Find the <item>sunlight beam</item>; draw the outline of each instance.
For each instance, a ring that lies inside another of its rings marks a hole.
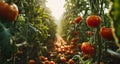
[[[64,8],[65,0],[47,0],[46,5],[49,9],[50,7],[50,9],[52,12],[52,16],[53,16],[57,19],[55,20],[59,20],[59,19],[65,10]]]

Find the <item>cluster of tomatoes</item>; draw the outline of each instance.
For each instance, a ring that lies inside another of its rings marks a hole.
[[[56,52],[61,53],[70,54],[74,54],[74,51],[71,49],[75,46],[73,45],[61,45],[63,46],[56,47],[55,50]]]
[[[95,28],[99,27],[102,21],[100,17],[96,15],[90,15],[92,16],[88,16],[86,20],[86,22],[87,26],[91,28]],[[100,28],[100,32],[99,33],[101,37],[107,40],[112,40],[113,38],[112,32],[112,28],[108,28],[105,26],[104,26]]]
[[[49,61],[47,57],[43,56],[39,56],[39,58],[42,62],[42,64],[55,64],[55,62],[53,61]],[[29,62],[29,64],[36,64],[36,61],[34,59],[30,59]]]
[[[18,8],[14,3],[9,3],[11,4],[4,2],[6,1],[0,1],[0,19],[2,19],[6,21],[10,21],[11,22],[15,20],[18,15],[18,11],[19,13]]]
[[[101,17],[97,15],[91,15],[87,17],[86,20],[86,25],[91,28],[98,28],[100,25],[102,21]],[[101,27],[101,28],[99,33],[101,37],[107,40],[113,40],[112,29],[113,28],[109,28],[105,26]],[[70,24],[81,23],[81,22],[83,18],[80,16],[76,18],[75,19],[74,21],[70,21]],[[90,31],[86,32],[89,34],[87,35],[92,35],[94,33]],[[74,31],[73,34],[76,35],[79,33],[76,31]]]
[[[91,28],[96,28],[100,27],[100,25],[102,22],[102,20],[100,16],[96,15],[91,15],[86,18],[86,22],[85,22],[88,27]],[[89,57],[87,56],[93,54],[95,50],[95,49],[94,45],[92,45],[88,42],[83,42],[80,47],[82,52],[84,53],[84,58],[85,58]],[[113,28],[109,28],[105,26],[104,26],[102,27],[101,27],[99,31],[99,35],[104,39],[109,40],[113,40],[112,29]],[[78,24],[79,22],[80,24],[83,18],[80,16],[76,18],[75,19],[74,21],[70,21],[70,24],[74,24],[77,23]],[[91,36],[95,33],[91,31],[87,31],[87,35],[90,36]],[[76,31],[73,32],[74,35],[78,35],[78,32]]]
[[[72,59],[67,57],[69,56],[77,54],[75,53],[76,51],[74,49],[75,45],[76,47],[76,42],[77,42],[79,38],[74,38],[72,39],[70,44],[59,45],[55,45],[54,52],[56,52],[56,54],[52,53],[51,52],[50,56],[54,56],[59,58],[55,58],[59,60],[59,62],[64,63],[71,64],[75,64],[75,61]],[[55,64],[56,61],[52,60],[54,61],[49,61],[47,57],[43,56],[40,56],[39,58],[43,63],[44,64]]]
[[[60,62],[61,60],[61,63],[74,64],[75,63],[73,59],[69,59],[67,63],[67,61],[66,57],[62,55],[58,54],[60,55],[59,60]],[[43,56],[40,56],[39,58],[42,62],[42,64],[56,64],[55,61],[49,61],[47,57]],[[34,60],[34,63],[31,62],[31,64],[33,64],[36,62]],[[29,62],[29,64],[30,64],[30,63]]]

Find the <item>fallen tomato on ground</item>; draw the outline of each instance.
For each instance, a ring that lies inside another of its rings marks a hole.
[[[69,59],[68,64],[75,64],[75,63],[73,59]]]
[[[30,61],[29,59],[29,64],[35,64],[35,60],[31,59]]]
[[[54,61],[50,61],[49,64],[55,64],[55,62]]]
[[[66,62],[66,58],[64,57],[60,57],[60,59],[62,62]]]

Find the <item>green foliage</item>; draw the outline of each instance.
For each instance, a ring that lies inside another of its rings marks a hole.
[[[8,60],[10,60],[9,62],[13,64],[16,63],[17,63],[18,60],[16,59],[20,58],[23,63],[19,63],[19,64],[23,64],[25,61],[25,64],[27,64],[29,59],[34,59],[39,60],[38,56],[43,55],[43,54],[48,52],[47,47],[48,45],[46,44],[50,43],[52,46],[53,44],[49,42],[52,41],[54,41],[55,37],[56,29],[55,19],[53,18],[49,9],[49,8],[46,7],[46,0],[5,0],[9,3],[14,3],[18,6],[19,12],[19,14],[15,21],[12,23],[8,23],[4,21],[4,23],[0,23],[0,54],[0,63],[3,63],[7,61],[7,58],[11,58]],[[19,55],[18,51],[22,51],[23,53],[20,55]],[[22,58],[18,56],[24,56]],[[2,56],[1,54],[4,54],[2,58]],[[4,57],[4,61],[3,62],[3,57]],[[46,50],[45,52],[45,48],[46,46]],[[38,61],[37,61],[37,62],[41,63]],[[14,58],[17,57],[19,58]],[[22,60],[23,59],[25,60]]]
[[[114,41],[109,41],[109,42],[106,40],[100,37],[99,32],[101,27],[104,26],[111,27],[111,19],[108,18],[107,13],[109,12],[105,11],[109,9],[109,4],[111,3],[107,0],[66,0],[66,3],[64,7],[65,7],[66,11],[64,13],[61,21],[62,33],[61,33],[65,39],[69,42],[70,42],[72,38],[77,38],[75,37],[79,38],[79,41],[75,43],[78,43],[76,44],[88,41],[89,43],[94,45],[95,47],[95,54],[90,56],[88,60],[82,60],[87,63],[85,64],[90,64],[94,63],[98,64],[102,61],[109,64],[110,62],[109,60],[114,60],[111,58],[108,60],[108,58],[110,58],[105,55],[107,55],[107,51],[106,51],[108,48],[109,46],[109,48],[114,50],[117,49],[117,48],[114,43]],[[87,27],[85,21],[86,23],[86,18],[90,15],[94,15],[92,14],[100,16],[102,18],[102,22],[100,26],[99,27],[94,29],[92,28]],[[79,16],[82,16],[83,18],[81,22],[82,23],[79,23],[69,24],[71,20],[72,21],[75,22],[75,18]],[[87,33],[87,31],[92,31],[93,33],[93,35],[92,36],[88,36]],[[73,35],[73,32],[76,31],[80,34],[76,35]],[[117,20],[116,23],[116,24],[120,24],[119,23]],[[118,8],[114,8],[118,10],[119,10],[119,5]],[[120,15],[120,14],[116,14],[119,12],[115,13],[112,14],[115,14]],[[114,15],[112,15],[113,17],[111,18],[114,18]],[[112,48],[111,45],[114,45]],[[118,29],[118,26],[116,25],[114,26],[117,26]],[[116,2],[118,2],[117,0]],[[80,52],[82,52],[81,50]]]
[[[109,14],[112,21],[111,26],[112,24],[114,38],[116,42],[116,44],[119,48],[120,46],[120,42],[119,44],[120,36],[120,32],[119,34],[120,30],[120,17],[119,19],[120,15],[120,11],[119,13],[120,9],[120,6],[119,8],[120,2],[119,0],[113,0],[112,5],[112,7],[110,11],[110,14]]]
[[[6,59],[10,59],[12,55],[14,52],[14,50],[12,42],[10,44],[11,36],[12,36],[9,28],[7,28],[3,23],[1,19],[0,22],[0,55],[1,59],[0,57],[0,63],[6,62]]]

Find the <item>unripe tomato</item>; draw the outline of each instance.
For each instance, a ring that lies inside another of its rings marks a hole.
[[[90,15],[92,16],[88,16],[86,20],[86,22],[87,26],[92,28],[96,28],[100,25],[101,21],[101,18],[99,16],[95,15]]]
[[[31,59],[30,61],[29,59],[29,64],[35,64],[35,60]]]
[[[50,61],[49,64],[55,64],[55,62],[54,61]]]
[[[83,42],[81,46],[81,49],[83,53],[88,54],[92,54],[94,51],[94,47],[92,46],[87,42]]]
[[[112,28],[108,28],[104,26],[104,28],[103,26],[100,30],[100,33],[101,37],[105,38],[103,39],[112,40],[113,39],[112,30]]]
[[[0,3],[0,18],[5,19],[3,20],[14,21],[18,15],[18,7],[14,4],[9,4],[3,1],[1,2]]]
[[[70,59],[68,62],[68,64],[75,64],[75,63],[73,59]]]
[[[82,19],[82,17],[80,16],[76,18],[75,17],[75,22],[78,23],[80,23]]]

